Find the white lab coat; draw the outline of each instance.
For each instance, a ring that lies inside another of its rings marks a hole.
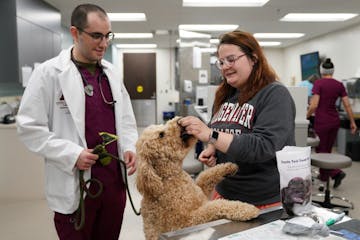
[[[47,61],[35,68],[23,95],[17,118],[18,133],[20,138],[30,151],[37,153],[45,158],[45,177],[46,195],[50,209],[59,213],[68,214],[72,213],[77,209],[79,202],[79,189],[78,172],[75,164],[81,151],[87,147],[85,136],[85,96],[83,83],[80,74],[70,58],[71,48],[63,51],[56,57]],[[138,136],[135,119],[129,96],[122,81],[120,73],[115,70],[113,65],[102,59],[104,71],[108,77],[114,101],[116,99],[115,108],[116,133],[119,137],[118,146],[120,157],[126,151],[135,151],[135,144]],[[91,171],[85,171],[85,180],[89,179]]]

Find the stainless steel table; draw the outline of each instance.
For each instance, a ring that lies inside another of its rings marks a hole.
[[[260,215],[255,219],[248,221],[244,222],[240,222],[232,221],[224,219],[219,220],[210,222],[203,224],[190,227],[171,232],[164,233],[160,235],[160,240],[178,240],[191,234],[201,231],[205,229],[210,228],[214,229],[215,231],[207,240],[216,240],[221,237],[222,237],[238,232],[253,228],[279,219],[286,215],[283,210],[281,206],[280,207],[276,207],[262,211]]]

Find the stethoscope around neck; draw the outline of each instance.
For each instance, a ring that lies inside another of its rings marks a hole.
[[[81,71],[80,72],[80,67],[79,63],[75,60],[72,53],[71,54],[71,60],[75,65],[77,69],[78,70],[84,84],[84,91],[87,96],[92,97],[94,93],[94,89],[93,85],[90,84],[83,75]],[[101,95],[104,103],[108,104],[113,106],[116,102],[115,100],[109,101],[105,98],[105,96],[103,92],[101,81],[103,78],[104,76],[108,81],[108,79],[101,65],[100,66],[101,71],[100,73],[97,78],[97,79],[99,86]]]

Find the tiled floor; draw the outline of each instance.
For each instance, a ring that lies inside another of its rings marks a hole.
[[[34,240],[54,240],[58,239],[53,225],[52,212],[48,209],[47,204],[45,199],[37,199],[39,200],[17,201],[10,202],[8,201],[0,201],[0,240],[21,240],[28,239]],[[126,207],[122,231],[119,240],[145,240],[142,229],[142,221],[141,217],[134,214],[129,201],[128,201]],[[132,197],[137,209],[140,207],[140,195],[135,188],[134,179],[132,175],[129,179]]]
[[[45,199],[37,199],[39,200],[17,201],[10,202],[8,201],[0,200],[0,240],[22,240],[26,239],[47,240],[53,240],[57,239],[52,220],[52,213],[48,208]],[[347,175],[342,184],[338,189],[334,190],[332,188],[332,194],[337,195],[345,196],[355,203],[355,209],[350,211],[350,216],[356,218],[360,218],[360,193],[359,189],[360,179],[360,162],[353,162],[352,168],[344,169]],[[123,227],[119,240],[145,240],[142,229],[142,221],[141,217],[135,215],[132,211],[130,203],[128,202],[125,212]],[[129,180],[130,188],[137,209],[140,205],[140,196],[135,187],[134,180],[134,176],[130,176]]]

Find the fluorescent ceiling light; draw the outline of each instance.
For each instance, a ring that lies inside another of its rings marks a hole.
[[[124,49],[130,48],[134,49],[135,47],[135,49],[142,48],[157,48],[157,45],[155,44],[116,44],[116,47]]]
[[[183,7],[260,7],[266,4],[269,0],[183,0]]]
[[[183,24],[178,26],[180,30],[197,31],[232,31],[238,28],[239,25],[230,25],[212,24],[207,25],[197,24]]]
[[[259,41],[259,45],[262,46],[277,46],[281,45],[281,42],[271,41]]]
[[[153,33],[115,33],[115,38],[120,39],[135,39],[142,38],[140,39],[147,38],[153,38]]]
[[[155,30],[155,34],[158,35],[169,35],[169,30],[163,30],[159,29],[161,30]]]
[[[179,34],[180,38],[209,38],[210,40],[211,36],[212,35],[208,34],[200,33],[196,32],[183,30],[179,30]]]
[[[255,32],[254,37],[258,39],[263,38],[261,39],[274,38],[286,39],[295,38],[299,38],[304,36],[306,34],[300,33],[256,33]]]
[[[287,21],[294,22],[292,21],[307,22],[318,22],[339,21],[345,21],[355,17],[359,15],[358,14],[346,13],[289,13],[279,20],[282,21]]]
[[[213,44],[219,44],[220,40],[218,39],[210,39],[210,43]]]
[[[210,43],[202,42],[198,41],[186,42],[182,41],[179,39],[178,38],[176,42],[179,44],[180,47],[206,47],[206,48],[210,47]]]
[[[146,21],[146,15],[143,13],[107,13],[108,17],[109,17],[110,21]]]
[[[217,50],[217,48],[200,48],[200,51],[203,53],[215,53]]]

